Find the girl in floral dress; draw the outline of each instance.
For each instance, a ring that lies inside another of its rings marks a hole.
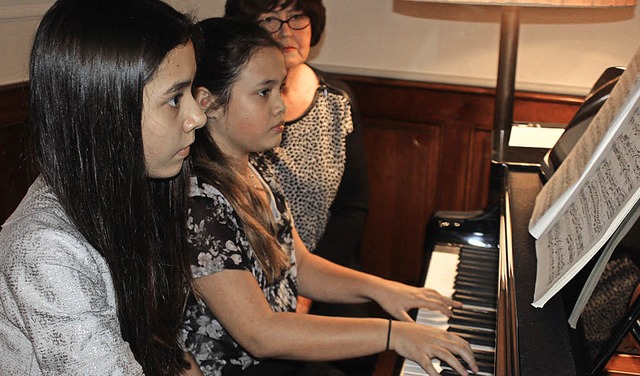
[[[462,306],[430,289],[411,287],[339,266],[309,252],[298,235],[285,199],[271,172],[259,153],[279,145],[284,127],[284,107],[281,91],[286,79],[285,61],[277,45],[264,30],[254,24],[226,19],[208,19],[200,23],[202,38],[199,67],[194,81],[196,99],[207,115],[207,126],[197,132],[192,151],[195,177],[191,180],[188,226],[196,298],[187,307],[185,323],[185,347],[194,357],[204,375],[338,375],[342,373],[321,362],[375,354],[390,348],[405,357],[418,361],[430,375],[437,375],[430,361],[436,357],[446,361],[464,376],[468,373],[456,357],[460,355],[473,371],[477,369],[469,344],[453,334],[414,323],[406,311],[423,306],[450,315],[450,307]],[[398,321],[375,318],[344,318],[295,314],[298,292],[318,301],[337,303],[360,303],[375,301]]]

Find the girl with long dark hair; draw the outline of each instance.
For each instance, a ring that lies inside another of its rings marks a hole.
[[[0,357],[4,369],[20,375],[60,374],[85,375],[177,375],[189,368],[178,334],[192,280],[183,244],[187,174],[183,165],[194,139],[194,130],[204,125],[205,117],[192,96],[191,87],[196,67],[194,48],[191,40],[192,20],[159,0],[59,0],[47,11],[36,33],[30,60],[30,132],[34,147],[35,165],[41,173],[0,233]]]

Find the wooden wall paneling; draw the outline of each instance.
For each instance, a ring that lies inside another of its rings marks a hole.
[[[473,147],[471,130],[474,126],[465,122],[457,122],[455,123],[444,123],[441,132],[442,136],[440,142],[441,146],[438,164],[438,179],[436,182],[438,188],[436,200],[436,210],[446,209],[447,210],[466,210],[467,192],[466,185],[469,180],[469,175],[471,168],[469,155],[474,154]]]
[[[1,173],[0,184],[0,225],[4,222],[13,211],[20,201],[31,183],[35,177],[35,173],[26,160],[27,156],[26,147],[23,137],[24,124],[27,117],[28,89],[26,83],[25,84],[11,85],[0,88],[0,169]]]
[[[339,75],[352,89],[363,119],[366,152],[368,157],[371,195],[370,213],[364,235],[362,256],[364,269],[374,274],[412,284],[417,283],[422,265],[424,234],[427,221],[436,210],[478,210],[486,207],[488,199],[494,100],[494,90],[490,89],[355,76]],[[517,92],[514,104],[514,118],[541,122],[568,123],[581,102],[581,98],[545,94]],[[416,149],[412,139],[407,133],[414,135],[429,134],[428,143],[420,143],[431,150],[415,154],[406,151]],[[421,179],[409,175],[408,169],[414,174],[419,172],[425,174]]]
[[[562,124],[567,124],[573,117],[579,107],[582,103],[584,98],[576,96],[566,96],[551,94],[529,93],[517,93],[514,100],[514,121],[521,121],[544,122]]]
[[[489,180],[491,160],[492,132],[484,128],[479,127],[475,127],[470,131],[472,132],[470,146],[470,151],[467,156],[469,168],[466,175],[467,179],[464,186],[465,192],[465,210],[481,209],[486,208],[488,204],[489,188]]]
[[[423,231],[428,219],[428,214],[434,209],[438,167],[439,142],[440,127],[396,121],[373,119],[367,119],[368,126],[364,131],[365,146],[368,151],[368,166],[370,186],[370,213],[363,241],[363,266],[365,270],[384,277],[414,283],[418,281],[423,254],[414,250],[422,248],[423,238]]]

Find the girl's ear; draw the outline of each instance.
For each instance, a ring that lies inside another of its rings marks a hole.
[[[215,97],[207,88],[203,87],[197,87],[195,90],[195,99],[198,104],[204,112],[206,114],[207,118],[215,120],[223,113],[222,108],[214,108],[213,105],[215,101]]]
[[[213,96],[207,88],[203,87],[197,87],[195,90],[195,98],[199,106],[200,106],[203,111],[207,112],[207,111],[213,102]]]

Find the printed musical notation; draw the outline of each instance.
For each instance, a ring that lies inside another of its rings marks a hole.
[[[638,51],[612,91],[610,96],[559,168],[544,186],[536,199],[536,203],[529,224],[529,232],[538,239],[549,226],[578,186],[581,180],[589,173],[595,162],[611,139],[625,117],[629,113],[640,95],[640,49]]]
[[[607,100],[607,101],[564,162],[539,193],[530,223],[530,232],[536,239],[536,252],[538,261],[536,284],[532,305],[540,308],[581,270],[605,244],[635,206],[640,198],[640,49]]]

